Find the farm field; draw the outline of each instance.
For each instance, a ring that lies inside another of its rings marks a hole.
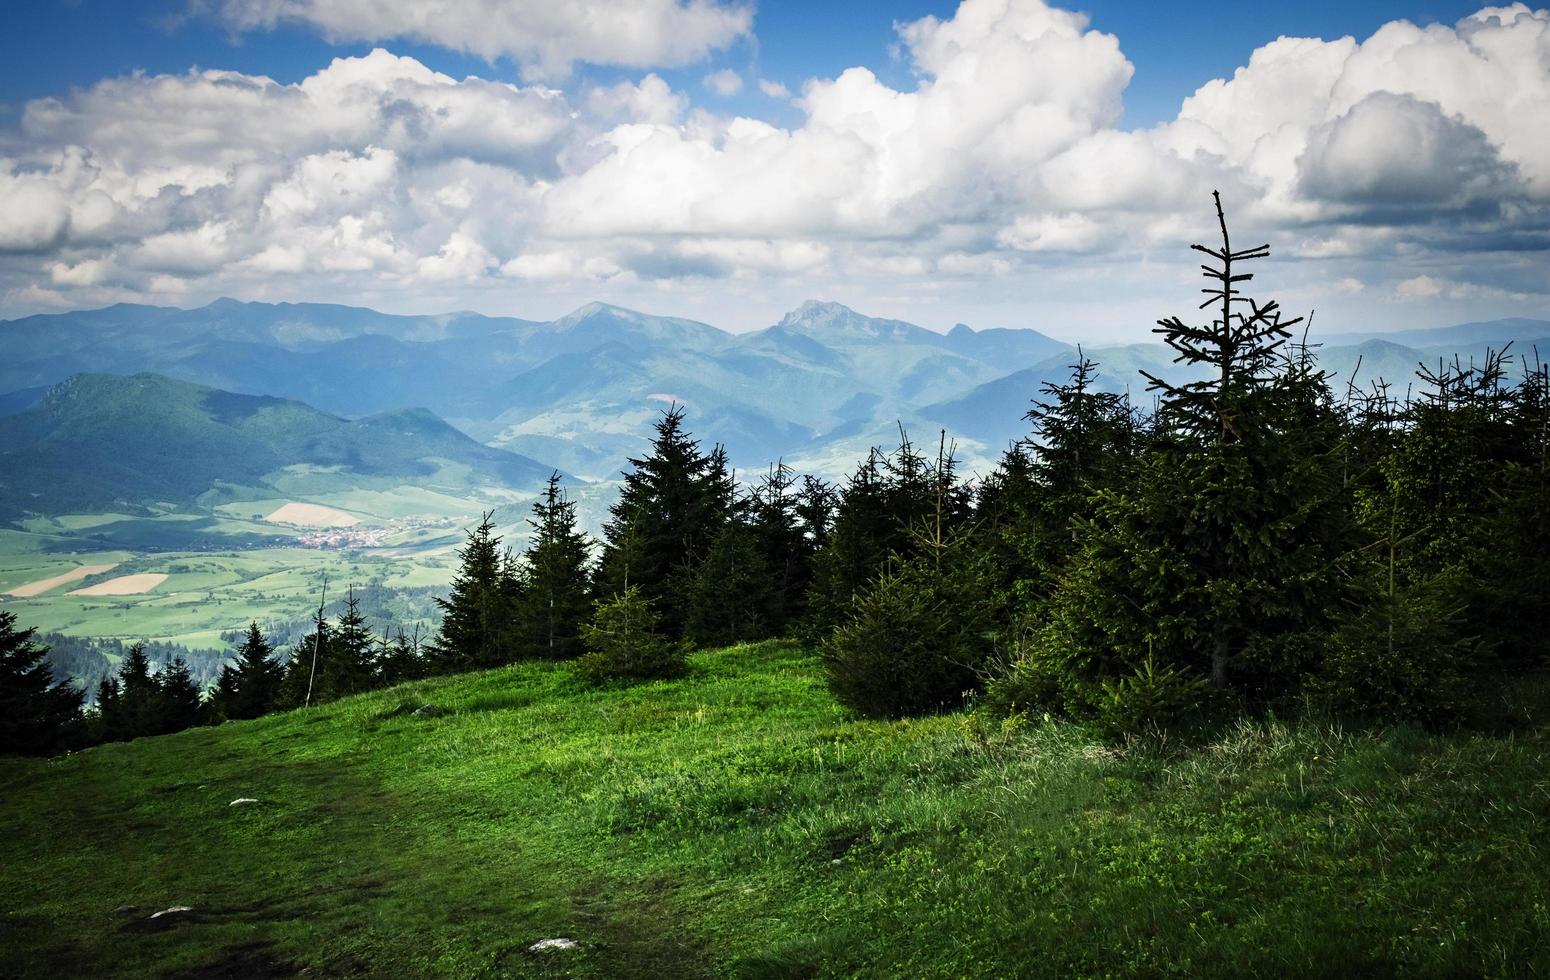
[[[159,640],[205,650],[228,649],[221,635],[248,624],[294,621],[312,614],[325,575],[331,601],[371,582],[387,590],[440,588],[449,583],[463,532],[489,503],[407,486],[389,490],[360,490],[293,498],[247,499],[220,504],[203,513],[172,512],[75,514],[25,519],[18,527],[0,529],[0,602],[25,625],[43,632],[126,641]],[[497,513],[508,542],[518,548],[525,535],[526,496],[501,506]],[[587,486],[587,495],[600,515],[605,497]]]
[[[221,552],[96,552],[77,554],[41,552],[0,553],[0,592],[86,566],[111,568],[73,582],[71,592],[59,587],[33,597],[0,596],[0,600],[24,624],[39,630],[86,637],[168,641],[197,649],[226,649],[221,635],[256,620],[261,623],[305,617],[316,604],[319,588],[326,574],[330,596],[337,599],[349,586],[378,582],[389,589],[446,585],[455,560],[451,550],[416,550],[393,558],[370,553],[290,547]],[[150,583],[150,589],[121,595],[91,593],[126,577],[137,590]]]
[[[1237,722],[1191,747],[1152,743],[1107,746],[1067,723],[989,723],[967,712],[896,723],[852,720],[827,692],[817,658],[794,645],[774,642],[695,654],[685,679],[603,690],[582,687],[564,665],[530,664],[406,685],[312,709],[95,748],[54,760],[0,759],[0,832],[10,848],[0,878],[10,908],[0,935],[0,974],[114,977],[336,975],[494,977],[1537,976],[1550,968],[1550,740],[1542,713],[1509,735],[1435,735],[1404,727],[1361,732],[1317,723]],[[576,949],[529,952],[535,942],[574,939]]]

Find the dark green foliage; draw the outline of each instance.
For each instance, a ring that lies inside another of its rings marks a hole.
[[[697,645],[709,647],[765,638],[771,634],[774,621],[785,613],[785,594],[772,579],[762,548],[759,530],[741,518],[726,523],[714,540],[690,585],[690,598],[686,636]]]
[[[274,650],[254,621],[237,652],[236,663],[223,668],[211,697],[212,710],[220,720],[236,720],[256,718],[273,710],[278,704],[285,669],[274,659]]]
[[[953,534],[972,518],[972,491],[957,478],[956,463],[943,438],[934,460],[919,451],[901,428],[900,446],[888,455],[874,449],[846,484],[835,507],[832,522],[823,536],[824,546],[814,560],[813,583],[809,593],[807,619],[803,632],[816,643],[847,618],[853,598],[891,567],[918,554],[922,540]]]
[[[781,461],[771,467],[752,494],[747,515],[765,577],[762,587],[765,597],[763,605],[767,635],[782,635],[805,614],[807,594],[812,582],[814,558],[827,532],[831,496],[825,483],[808,478],[799,488],[797,475]]]
[[[1342,566],[1351,545],[1348,496],[1340,475],[1341,423],[1307,349],[1287,346],[1291,331],[1273,302],[1263,305],[1242,295],[1236,285],[1252,277],[1233,271],[1234,262],[1264,256],[1264,247],[1233,252],[1223,218],[1221,250],[1200,248],[1218,263],[1206,271],[1218,312],[1211,324],[1192,328],[1176,318],[1160,321],[1159,331],[1182,359],[1211,369],[1207,380],[1176,386],[1151,377],[1161,396],[1157,429],[1147,436],[1138,461],[1130,465],[1127,434],[1096,451],[1120,462],[1095,488],[1087,463],[1076,467],[1084,430],[1065,423],[1086,374],[1080,364],[1069,398],[1048,405],[1045,423],[1054,427],[1057,467],[1033,463],[1042,485],[1066,488],[1045,498],[1067,513],[1077,546],[1042,549],[1057,573],[1047,606],[1035,609],[1015,653],[1026,679],[1004,685],[1003,699],[1049,697],[1040,707],[1084,717],[1116,717],[1126,727],[1118,700],[1148,704],[1136,717],[1156,725],[1169,699],[1144,694],[1160,679],[1208,677],[1215,689],[1253,707],[1274,704],[1294,694],[1303,676],[1314,666],[1331,614],[1350,593]],[[1114,433],[1127,431],[1116,405],[1100,413],[1114,420]]]
[[[158,673],[155,679],[157,691],[154,728],[145,734],[168,734],[204,723],[206,718],[200,690],[193,678],[186,662],[176,657]]]
[[[352,588],[348,593],[344,612],[338,619],[330,647],[331,656],[319,665],[321,684],[329,697],[341,697],[364,692],[376,686],[376,640],[360,610]]]
[[[459,553],[460,567],[445,598],[436,600],[443,613],[440,633],[427,650],[429,664],[434,673],[446,673],[497,666],[509,662],[513,603],[519,591],[509,559],[502,554],[490,514],[485,514],[477,527],[467,533],[467,541]]]
[[[1342,621],[1325,643],[1322,662],[1306,686],[1309,703],[1320,711],[1343,717],[1417,722],[1435,727],[1455,724],[1466,718],[1481,702],[1485,685],[1494,675],[1492,650],[1476,636],[1470,636],[1462,608],[1452,603],[1462,589],[1442,576],[1414,589],[1380,596]]]
[[[605,542],[598,572],[598,592],[612,596],[633,585],[658,612],[663,633],[675,638],[683,635],[688,619],[688,593],[695,571],[733,508],[733,487],[724,452],[701,453],[699,445],[683,427],[684,409],[674,404],[658,419],[650,452],[642,458],[630,460],[631,470],[624,475],[624,485],[604,528]]]
[[[318,701],[320,692],[316,683],[317,674],[321,671],[332,652],[333,628],[321,612],[315,616],[313,630],[293,645],[290,658],[287,662],[281,684],[280,707],[287,709],[307,706]]]
[[[380,640],[376,657],[376,665],[379,683],[383,686],[389,686],[426,677],[426,662],[422,654],[419,634],[417,626],[412,636],[399,628],[391,638],[385,633]]]
[[[160,693],[142,644],[137,643],[130,647],[120,665],[117,678],[118,696],[109,704],[99,704],[103,731],[112,739],[129,739],[159,733],[159,724],[156,716],[160,706]]]
[[[837,699],[859,714],[874,717],[894,717],[932,713],[957,707],[979,685],[979,672],[988,660],[990,623],[975,592],[984,584],[971,567],[940,573],[927,558],[919,558],[896,570],[886,571],[854,597],[849,617],[826,640],[821,651],[829,687]]]
[[[97,691],[97,711],[91,725],[93,741],[119,741],[171,733],[204,723],[209,717],[208,708],[201,699],[202,693],[187,664],[181,657],[175,657],[154,674],[142,644],[131,645],[120,666],[117,678],[100,682]]]
[[[617,679],[639,680],[675,677],[686,671],[686,650],[683,644],[671,640],[660,631],[660,618],[637,586],[631,585],[611,598],[600,601],[590,622],[583,624],[582,633],[587,652],[575,662],[578,675],[594,684]]]
[[[1097,731],[1113,740],[1163,733],[1171,729],[1192,726],[1210,714],[1213,700],[1213,688],[1205,676],[1179,668],[1158,665],[1148,656],[1131,673],[1103,680],[1096,694],[1093,715]]]
[[[1025,615],[1034,615],[1053,591],[1055,580],[1080,543],[1080,519],[1091,514],[1091,497],[1100,490],[1120,488],[1132,474],[1139,437],[1135,415],[1126,397],[1094,388],[1097,365],[1079,351],[1069,384],[1045,384],[1042,394],[1049,400],[1036,400],[1025,418],[1034,424],[1033,437],[1011,445],[996,470],[978,489],[978,517],[986,533],[986,546],[994,551],[1000,573],[998,586]]]
[[[567,499],[559,485],[559,473],[552,474],[544,494],[533,506],[533,518],[528,520],[534,534],[523,557],[520,579],[522,586],[514,617],[513,651],[520,658],[571,659],[582,652],[580,630],[592,609],[589,575],[590,549],[586,536],[578,529],[575,503]]]
[[[78,737],[83,694],[67,682],[55,683],[49,666],[45,661],[46,649],[33,642],[34,630],[17,630],[15,614],[0,610],[0,754],[46,754],[66,748]]]

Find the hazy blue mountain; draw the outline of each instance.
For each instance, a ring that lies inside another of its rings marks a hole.
[[[348,421],[288,399],[238,394],[145,373],[132,376],[80,375],[55,386],[32,408],[0,419],[0,516],[12,518],[24,513],[57,514],[116,510],[134,513],[153,503],[194,509],[207,494],[241,498],[245,489],[274,492],[281,476],[300,470],[328,489],[446,484],[451,489],[484,483],[536,491],[552,469],[531,459],[479,444],[424,409],[407,409]]]
[[[1482,347],[1490,344],[1498,348],[1509,342],[1520,344],[1537,339],[1550,338],[1550,320],[1523,318],[1506,318],[1497,320],[1473,322],[1444,327],[1411,329],[1396,331],[1345,332],[1328,334],[1318,338],[1327,347],[1353,346],[1364,341],[1375,340],[1411,347]]]
[[[263,304],[224,300],[193,310],[128,305],[0,322],[0,416],[25,410],[50,386],[78,373],[151,372],[236,393],[294,399],[337,417],[357,419],[421,405],[481,443],[545,460],[584,477],[609,479],[644,446],[652,419],[670,402],[687,406],[690,428],[709,442],[724,441],[735,464],[747,472],[777,457],[833,475],[848,470],[871,442],[893,442],[901,420],[922,441],[945,426],[975,466],[987,466],[1010,439],[1026,434],[1024,414],[1044,383],[1065,380],[1075,351],[1035,330],[955,328],[944,335],[902,320],[869,317],[835,302],[808,301],[766,329],[735,336],[706,323],[592,303],[550,322],[464,313],[405,317],[328,304]],[[1341,384],[1384,376],[1402,393],[1420,362],[1457,351],[1466,359],[1513,340],[1521,351],[1550,334],[1550,321],[1518,318],[1429,330],[1325,335],[1319,357]],[[1151,405],[1139,369],[1177,381],[1192,377],[1160,343],[1099,347],[1086,352],[1100,363],[1099,384]]]

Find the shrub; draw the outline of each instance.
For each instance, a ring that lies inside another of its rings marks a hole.
[[[975,619],[955,596],[949,595],[941,580],[919,569],[886,573],[855,598],[850,617],[831,634],[821,650],[830,689],[842,703],[864,716],[895,717],[954,709],[976,687],[987,644],[983,635],[975,630]]]
[[[686,650],[682,644],[672,642],[658,632],[658,615],[636,586],[627,586],[623,592],[598,603],[592,621],[582,625],[582,638],[587,651],[576,663],[577,674],[594,684],[615,679],[652,679],[679,676],[686,671]]]
[[[1466,585],[1446,573],[1415,589],[1381,597],[1341,624],[1330,637],[1319,669],[1304,690],[1311,707],[1339,716],[1404,720],[1432,726],[1453,724],[1463,719],[1479,701],[1479,679],[1490,675],[1491,650],[1477,638],[1465,635],[1461,604],[1456,598]]]
[[[1102,680],[1094,700],[1094,722],[1102,735],[1110,740],[1189,727],[1202,721],[1210,712],[1215,693],[1208,679],[1201,675],[1166,665],[1158,666],[1149,655],[1131,674]]]

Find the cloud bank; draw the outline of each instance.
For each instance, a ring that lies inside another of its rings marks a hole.
[[[393,296],[486,297],[511,309],[538,294],[633,296],[649,290],[771,296],[841,282],[890,310],[927,298],[1001,291],[1009,303],[1032,282],[1113,300],[1116,291],[1175,295],[1193,267],[1182,246],[1209,231],[1209,190],[1220,187],[1244,233],[1276,243],[1290,282],[1346,302],[1465,297],[1543,306],[1550,235],[1550,13],[1522,5],[1486,8],[1453,26],[1390,22],[1366,40],[1283,38],[1251,52],[1232,78],[1209,82],[1183,102],[1176,119],[1145,131],[1122,128],[1123,96],[1134,72],[1117,38],[1039,0],[965,0],[950,19],[927,18],[897,27],[915,85],[896,90],[863,66],[808,83],[791,99],[801,119],[790,127],[710,111],[743,82],[731,71],[707,75],[708,108],[653,74],[612,86],[549,87],[576,60],[645,67],[688,63],[750,31],[748,9],[705,2],[631,4],[652,26],[624,41],[611,35],[619,20],[589,15],[613,4],[487,4],[398,4],[361,4],[340,0],[230,0],[219,12],[245,29],[302,19],[339,38],[413,37],[535,66],[522,84],[447,76],[385,50],[335,61],[295,85],[223,70],[115,78],[25,106],[18,129],[0,137],[0,288],[8,311],[137,299],[306,295],[392,304]]]

